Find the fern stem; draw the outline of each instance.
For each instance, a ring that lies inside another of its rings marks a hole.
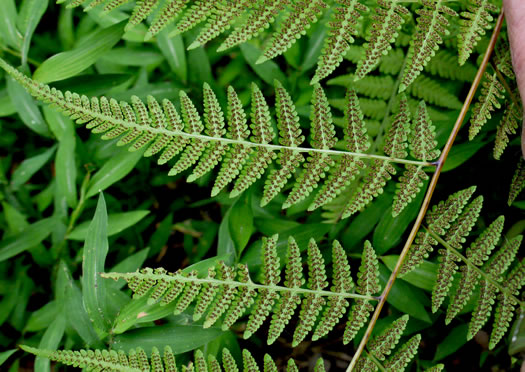
[[[365,350],[364,352],[367,357],[368,358],[376,365],[381,372],[385,372],[387,371],[385,368],[377,358],[372,354]]]
[[[133,278],[153,280],[159,280],[167,282],[174,281],[188,283],[213,284],[219,286],[244,287],[252,289],[267,290],[279,292],[288,292],[294,294],[307,294],[324,296],[325,297],[336,297],[362,299],[374,301],[379,301],[380,297],[348,293],[336,292],[321,290],[314,290],[302,288],[291,288],[283,286],[256,284],[251,281],[245,282],[241,282],[230,280],[219,280],[211,278],[200,278],[188,277],[181,275],[175,275],[171,276],[155,274],[144,274],[135,272],[133,273],[101,273],[102,277],[116,280],[121,279],[127,280],[129,278]]]
[[[353,370],[369,339],[388,296],[398,275],[404,260],[405,259],[425,216],[435,189],[443,167],[457,135],[462,125],[468,110],[485,71],[499,35],[503,22],[504,14],[502,9],[499,16],[482,62],[480,66],[458,117],[437,164],[436,170],[431,180],[426,194],[418,215],[416,219],[394,269],[384,289],[364,335],[346,371],[349,372]]]
[[[459,258],[468,266],[477,273],[485,280],[490,283],[495,287],[501,292],[507,296],[513,298],[521,307],[525,308],[525,302],[520,300],[513,295],[513,293],[504,287],[478,267],[479,266],[474,265],[471,261],[457,250],[449,245],[448,243],[437,234],[426,226],[421,226],[436,240],[440,243],[440,244]]]

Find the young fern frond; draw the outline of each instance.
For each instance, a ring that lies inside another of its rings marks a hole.
[[[463,18],[460,21],[460,31],[458,35],[459,62],[461,66],[467,61],[478,42],[485,33],[485,30],[492,27],[493,16],[489,13],[495,13],[499,11],[498,7],[491,3],[490,0],[469,0],[468,11],[460,13]]]
[[[473,108],[473,111],[469,129],[469,139],[472,140],[479,132],[483,126],[491,116],[491,111],[501,107],[500,99],[501,101],[504,97],[505,90],[501,83],[498,80],[496,73],[492,74],[486,73],[484,76],[485,80],[482,85],[481,93],[476,103]]]
[[[483,200],[480,196],[466,206],[474,190],[470,188],[456,193],[430,210],[427,215],[425,231],[418,232],[415,248],[410,250],[406,262],[402,268],[402,273],[406,273],[410,266],[422,260],[421,252],[427,253],[433,245],[441,244],[443,248],[439,250],[440,265],[432,295],[432,309],[435,313],[449,294],[449,290],[452,286],[455,272],[462,263],[460,280],[455,293],[452,294],[446,317],[447,324],[461,311],[478,285],[480,289],[480,296],[473,311],[467,338],[471,339],[480,330],[490,317],[493,305],[498,297],[503,303],[498,305],[498,310],[490,344],[492,348],[498,343],[507,329],[516,304],[524,305],[515,295],[525,283],[523,279],[525,262],[514,262],[523,237],[519,235],[508,241],[495,253],[491,254],[500,239],[504,220],[503,215],[495,220],[468,248],[465,255],[461,254],[462,246],[479,216]],[[505,273],[512,267],[510,274]]]
[[[402,80],[399,86],[399,91],[402,92],[417,78],[428,62],[435,54],[443,40],[441,35],[449,35],[447,28],[449,22],[445,16],[445,14],[451,17],[457,16],[456,12],[444,4],[444,0],[423,0],[422,2],[424,7],[418,10],[419,17],[415,32],[408,51],[409,61],[406,66]]]
[[[521,157],[518,163],[516,170],[511,182],[509,195],[508,200],[508,204],[510,207],[516,198],[525,187],[525,162]]]
[[[47,350],[21,345],[21,349],[31,354],[67,365],[89,370],[121,372],[142,372],[146,371],[165,372],[178,372],[176,358],[170,346],[166,346],[162,354],[153,346],[149,360],[145,351],[141,348],[131,349],[127,355],[124,351],[104,350]],[[214,356],[210,354],[207,361],[201,349],[194,352],[194,360],[181,366],[182,371],[192,371],[196,368],[197,372],[214,372],[223,370],[230,372],[239,371],[241,367],[236,362],[228,349],[224,348],[222,352],[222,370],[220,364]],[[242,352],[242,370],[248,372],[256,372],[260,370],[252,354],[245,348]],[[270,355],[264,354],[263,372],[272,372],[277,371],[274,361]],[[297,371],[297,367],[294,361],[289,359],[286,371],[291,372]],[[317,363],[322,362],[322,358],[319,358]]]
[[[230,183],[235,182],[229,197],[235,197],[247,189],[263,175],[277,157],[281,167],[269,172],[261,204],[267,204],[277,195],[300,166],[305,165],[298,175],[284,204],[285,208],[301,201],[313,191],[319,189],[310,209],[314,209],[330,201],[344,189],[360,169],[369,169],[363,193],[349,209],[353,213],[363,207],[381,192],[386,182],[395,171],[392,163],[396,162],[418,166],[430,166],[430,156],[425,160],[409,160],[388,156],[367,154],[368,141],[362,113],[355,92],[349,91],[347,98],[344,151],[332,149],[337,141],[330,108],[323,89],[319,86],[315,87],[312,99],[311,134],[311,148],[299,147],[304,140],[298,121],[298,117],[292,100],[280,83],[276,83],[276,105],[280,145],[274,144],[275,133],[271,122],[270,109],[260,89],[253,83],[252,88],[250,124],[248,129],[245,110],[232,87],[228,88],[228,98],[227,129],[223,112],[214,93],[206,83],[203,88],[204,102],[204,113],[202,117],[186,93],[180,92],[181,117],[171,100],[163,100],[161,104],[149,95],[146,104],[134,95],[130,104],[112,99],[81,96],[70,92],[65,93],[30,79],[0,59],[0,66],[7,71],[36,98],[57,108],[65,114],[94,132],[102,134],[102,139],[119,138],[117,146],[129,145],[129,151],[144,150],[145,157],[160,153],[158,163],[162,164],[177,158],[168,175],[175,175],[189,169],[193,169],[187,181],[195,181],[219,165],[220,169],[211,194],[216,195]],[[370,166],[364,160],[373,161]]]
[[[108,273],[102,274],[104,278],[125,279],[134,293],[133,298],[148,296],[148,304],[160,302],[161,307],[176,301],[175,310],[178,314],[183,311],[193,302],[197,303],[193,314],[198,318],[205,316],[203,327],[207,328],[219,321],[223,315],[222,328],[226,330],[253,304],[243,337],[249,338],[272,313],[268,337],[268,344],[273,343],[283,331],[300,303],[299,320],[296,326],[293,338],[293,345],[300,343],[311,330],[314,339],[319,339],[329,333],[344,315],[349,304],[349,300],[355,300],[350,313],[345,338],[347,343],[364,324],[373,308],[370,302],[375,301],[374,295],[380,291],[378,261],[372,246],[366,241],[358,277],[357,286],[354,291],[347,256],[338,242],[334,242],[332,250],[333,264],[332,288],[327,289],[326,272],[324,261],[315,241],[311,240],[308,245],[307,261],[309,274],[307,287],[303,287],[304,282],[299,248],[293,238],[289,238],[285,280],[280,286],[281,277],[279,261],[276,250],[277,236],[263,239],[262,254],[262,279],[261,284],[254,283],[249,276],[247,267],[241,264],[235,269],[220,263],[218,268],[210,271],[206,278],[198,278],[194,274],[168,273],[163,269],[146,269],[133,273]]]

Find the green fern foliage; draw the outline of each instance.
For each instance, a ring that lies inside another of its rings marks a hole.
[[[478,42],[485,33],[485,30],[492,27],[493,18],[491,14],[499,11],[498,7],[493,4],[488,0],[469,0],[468,10],[461,13],[462,18],[460,21],[460,31],[458,35],[459,62],[461,66],[466,62]]]
[[[178,372],[176,359],[170,347],[166,345],[162,355],[155,346],[153,347],[149,361],[146,352],[141,348],[131,349],[127,354],[121,350],[117,351],[111,350],[81,350],[77,351],[67,350],[47,350],[21,345],[21,349],[34,355],[64,364],[93,371],[108,372],[141,372],[145,371],[166,372]],[[195,351],[194,360],[181,366],[182,371],[214,372],[223,370],[229,372],[241,370],[227,348],[222,350],[222,370],[220,364],[214,356],[210,354],[207,361],[201,349]],[[242,353],[242,370],[246,372],[253,372],[260,371],[257,363],[252,355],[248,350],[244,349]],[[277,371],[275,363],[270,355],[265,354],[263,368],[264,372],[270,372]],[[297,371],[297,367],[294,361],[289,359],[286,371],[291,372]],[[316,363],[323,363],[322,357]]]
[[[133,273],[108,273],[102,275],[107,278],[126,280],[136,299],[148,295],[148,304],[159,303],[162,307],[174,302],[176,314],[185,311],[191,303],[195,303],[194,319],[205,318],[203,326],[207,328],[221,321],[223,329],[228,329],[251,307],[249,317],[243,337],[248,338],[255,333],[272,312],[268,338],[268,344],[272,343],[279,337],[299,306],[299,319],[293,335],[293,344],[297,345],[313,330],[313,339],[317,340],[329,333],[345,314],[350,300],[354,300],[345,334],[345,339],[347,343],[364,324],[374,307],[369,303],[376,300],[375,296],[380,290],[378,279],[379,271],[377,258],[373,249],[368,240],[366,243],[355,289],[350,272],[347,256],[340,244],[335,240],[332,249],[333,275],[331,288],[327,289],[328,284],[324,260],[315,241],[310,240],[307,252],[308,280],[305,288],[299,247],[293,238],[289,239],[284,283],[281,285],[280,261],[276,251],[277,236],[263,239],[262,254],[262,279],[260,284],[254,283],[250,278],[247,267],[240,263],[237,268],[228,267],[222,261],[216,269],[211,269],[206,278],[197,278],[194,272],[187,275],[180,272],[168,273],[163,269],[146,269]]]
[[[508,204],[509,206],[513,203],[516,198],[525,187],[525,161],[521,158],[520,158],[514,175],[511,182],[509,195],[508,200]]]
[[[447,29],[449,22],[445,16],[456,17],[457,13],[446,5],[444,0],[422,0],[423,8],[418,10],[419,17],[417,26],[411,42],[408,54],[409,58],[409,62],[407,63],[401,83],[399,87],[400,92],[404,91],[417,77],[431,58],[435,55],[435,51],[439,49],[439,45],[443,42],[441,35],[448,35],[449,31]]]
[[[498,125],[496,135],[493,152],[493,155],[496,160],[500,160],[501,156],[506,148],[510,140],[509,136],[516,134],[518,129],[521,124],[523,116],[523,112],[522,108],[517,106],[514,102],[508,102],[503,115],[503,116]]]
[[[496,73],[493,74],[485,73],[480,96],[473,108],[473,111],[469,129],[469,139],[472,140],[479,132],[483,126],[491,116],[491,112],[502,106],[500,102],[504,97],[504,88],[498,80]]]
[[[358,63],[356,74],[356,79],[361,79],[371,71],[377,64],[382,56],[387,54],[392,49],[391,45],[398,36],[398,32],[404,22],[406,17],[410,15],[409,9],[400,4],[401,0],[377,0],[378,7],[375,14],[371,16],[373,20],[370,33],[370,38],[366,47],[365,55]]]
[[[522,241],[523,236],[519,235],[508,241],[492,255],[500,239],[503,228],[504,218],[500,216],[470,244],[465,254],[461,253],[463,246],[479,217],[483,201],[481,196],[468,203],[475,189],[471,188],[456,193],[430,210],[427,214],[426,221],[428,225],[425,232],[420,231],[401,271],[405,273],[410,270],[409,266],[421,261],[436,244],[441,244],[443,248],[439,250],[439,266],[435,284],[432,294],[432,312],[438,311],[445,298],[451,296],[445,320],[447,324],[462,310],[476,288],[480,288],[480,294],[470,322],[467,338],[471,339],[484,325],[489,319],[494,303],[499,299],[490,345],[493,349],[507,330],[515,308],[519,301],[515,295],[525,283],[523,279],[525,262],[516,262],[515,258]],[[454,281],[454,275],[459,268],[461,273],[458,284],[454,293],[449,293]]]
[[[416,160],[406,160],[388,156],[368,154],[369,144],[360,104],[354,91],[349,90],[346,97],[344,139],[345,150],[334,150],[337,139],[329,104],[323,89],[318,85],[314,88],[311,117],[311,148],[299,147],[304,140],[292,99],[280,83],[276,82],[276,104],[279,145],[275,144],[275,137],[269,105],[258,87],[252,83],[250,122],[233,88],[228,88],[228,109],[226,118],[213,90],[205,83],[203,90],[205,115],[201,115],[186,93],[180,92],[180,115],[172,102],[164,99],[161,104],[150,96],[145,103],[133,96],[130,104],[112,99],[81,96],[70,92],[65,93],[30,79],[1,60],[0,65],[6,70],[36,98],[50,104],[96,133],[102,134],[102,139],[119,138],[118,146],[128,145],[130,151],[145,149],[144,156],[159,154],[158,164],[163,164],[175,159],[168,175],[175,175],[190,169],[189,182],[193,182],[220,165],[212,192],[213,197],[233,182],[230,197],[238,196],[259,179],[276,159],[279,166],[271,170],[266,179],[261,205],[265,205],[278,195],[293,175],[296,179],[282,208],[287,208],[302,201],[312,192],[317,192],[309,209],[313,210],[329,202],[344,190],[363,168],[366,172],[363,190],[347,208],[346,217],[364,207],[376,196],[381,193],[386,183],[396,171],[392,163],[397,162],[418,166],[429,165],[435,150],[423,156],[417,151],[412,151]],[[424,106],[420,106],[421,125],[412,127],[412,131],[421,131],[426,126],[433,131]],[[426,147],[434,145],[430,131],[428,135]],[[424,177],[420,171],[417,177]]]
[[[403,343],[393,355],[389,356],[399,342],[406,327],[409,319],[408,315],[404,315],[393,322],[383,331],[369,342],[367,346],[368,352],[367,356],[360,357],[356,365],[356,371],[379,371],[379,362],[382,362],[381,370],[392,371],[404,371],[416,354],[418,350],[422,335],[418,334],[410,338],[407,342]]]

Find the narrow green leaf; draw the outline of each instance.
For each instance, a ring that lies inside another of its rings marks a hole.
[[[36,332],[47,328],[52,321],[61,313],[62,309],[59,305],[57,301],[51,301],[39,309],[31,313],[31,315],[27,322],[25,326],[24,331],[29,332]]]
[[[23,0],[20,9],[17,19],[17,26],[21,33],[22,33],[23,39],[21,50],[22,60],[22,65],[25,65],[27,61],[27,56],[32,36],[36,28],[47,8],[49,0]]]
[[[11,115],[17,112],[15,107],[12,102],[10,97],[7,92],[7,89],[3,89],[1,90],[0,91],[0,117],[10,116]]]
[[[120,23],[104,29],[98,29],[87,36],[73,49],[69,51],[57,54],[44,61],[35,72],[33,78],[38,81],[45,83],[61,80],[74,76],[81,72],[93,64],[116,44],[120,39],[123,34],[124,27],[124,23]]]
[[[40,349],[53,350],[57,349],[63,336],[65,331],[66,319],[62,314],[59,314],[49,326],[46,330],[38,346]],[[35,362],[35,371],[50,372],[50,361],[48,358],[40,357],[36,357]]]
[[[164,59],[161,54],[149,48],[136,48],[123,47],[119,48],[115,48],[106,52],[101,56],[101,60],[119,65],[130,66],[142,66],[157,65],[161,63]]]
[[[25,228],[29,225],[27,221],[26,216],[20,212],[15,208],[11,205],[6,202],[2,202],[2,206],[4,214],[5,220],[7,222],[8,228],[7,233],[2,237],[6,238],[15,234],[22,232],[24,228]]]
[[[416,287],[420,288],[429,292],[431,292],[434,286],[435,285],[438,267],[438,264],[427,261],[423,261],[423,263],[401,278],[397,279],[404,280]],[[388,256],[382,256],[381,259],[391,272],[394,269],[396,264],[399,257],[398,255],[390,255]]]
[[[442,172],[450,171],[456,168],[465,162],[472,157],[485,145],[490,141],[483,141],[480,137],[476,137],[474,140],[464,143],[453,146],[451,150],[443,167]]]
[[[223,331],[219,328],[212,327],[206,329],[199,325],[169,325],[147,327],[131,330],[114,338],[113,349],[128,351],[137,347],[142,347],[145,351],[150,352],[153,347],[160,349],[170,345],[174,354],[178,354],[193,350],[201,346],[222,335]]]
[[[136,210],[138,211],[125,212],[121,213],[109,214],[108,217],[107,236],[113,236],[134,225],[146,216],[150,212],[147,210]],[[68,233],[67,239],[74,240],[85,240],[88,234],[89,227],[90,225],[90,221],[87,221],[80,224],[69,234]]]
[[[105,316],[106,312],[105,295],[105,284],[99,274],[104,271],[105,258],[108,252],[107,230],[108,220],[104,195],[100,193],[94,217],[89,226],[83,252],[82,271],[82,286],[83,290],[82,293],[85,307],[94,326],[97,331],[101,332],[106,330],[109,323]]]
[[[5,239],[0,242],[0,262],[4,261],[14,256],[39,244],[46,238],[49,236],[58,221],[56,218],[49,218],[43,219],[29,226],[20,233],[9,238]]]
[[[89,198],[104,190],[124,177],[133,169],[141,158],[146,148],[134,152],[130,152],[123,148],[118,154],[107,161],[100,170],[98,170],[89,183],[88,190],[85,197]]]
[[[2,0],[2,10],[0,13],[0,35],[6,42],[10,46],[16,49],[16,50],[20,50],[22,43],[22,36],[18,30],[16,26],[17,12],[15,2],[14,0]]]
[[[445,338],[437,347],[433,360],[437,362],[454,353],[463,346],[467,342],[468,324],[461,324],[450,331]]]
[[[27,127],[40,135],[46,137],[50,137],[50,132],[48,127],[44,120],[40,111],[34,100],[31,96],[21,85],[14,81],[11,77],[7,77],[7,90],[11,101],[22,121]]]
[[[156,255],[161,252],[162,249],[166,244],[173,230],[173,214],[168,214],[164,220],[162,220],[149,240],[148,245],[150,248],[149,256],[151,257]]]
[[[18,350],[16,349],[11,349],[13,350],[9,350],[2,352],[0,352],[0,366],[12,355]]]
[[[166,29],[160,32],[156,37],[157,45],[166,59],[171,69],[178,78],[180,80],[185,84],[187,80],[187,64],[184,44],[181,34],[171,38],[168,35],[170,31]]]
[[[141,268],[144,262],[148,256],[149,248],[146,248],[128,257],[110,269],[111,272],[121,272],[119,273],[133,272]],[[107,286],[116,289],[121,289],[126,283],[122,278],[117,281],[107,281]]]
[[[244,193],[232,206],[229,215],[229,225],[230,235],[235,245],[237,256],[240,256],[247,244],[254,230],[253,221],[253,214],[251,206],[251,198],[249,197],[250,193]]]
[[[76,179],[77,171],[75,157],[76,159],[76,136],[73,130],[71,130],[63,136],[61,141],[59,142],[58,149],[56,156],[55,164],[57,184],[58,190],[61,194],[65,195],[67,203],[71,208],[75,208],[77,204],[77,190]]]
[[[262,51],[253,45],[249,43],[244,43],[240,45],[241,51],[245,59],[257,75],[265,82],[269,84],[273,85],[275,80],[277,80],[283,84],[283,86],[287,87],[288,81],[286,77],[279,67],[275,62],[271,61],[267,61],[263,63],[257,64],[256,62],[262,53]]]
[[[11,184],[13,188],[17,188],[25,183],[39,170],[47,163],[55,151],[57,146],[55,145],[40,154],[24,160],[21,164],[15,171],[12,177]]]

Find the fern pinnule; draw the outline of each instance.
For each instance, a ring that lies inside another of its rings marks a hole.
[[[129,30],[131,29],[143,21],[148,15],[152,13],[154,9],[158,6],[159,0],[139,0],[136,4],[126,26],[125,25],[125,30]]]
[[[525,186],[525,163],[524,159],[520,157],[520,160],[518,161],[517,168],[511,182],[508,200],[508,205],[510,206],[523,189]]]
[[[460,31],[458,35],[459,62],[461,66],[466,62],[478,42],[485,33],[485,29],[491,28],[493,19],[492,15],[489,13],[495,13],[499,11],[498,7],[490,2],[489,0],[469,0],[468,10],[461,13],[462,18],[460,21]]]
[[[466,63],[460,66],[458,60],[458,56],[455,50],[441,48],[437,51],[435,56],[429,61],[425,67],[425,71],[431,74],[445,79],[462,81],[466,82],[470,82],[474,80],[478,68],[472,63]]]
[[[291,6],[293,8],[282,22],[280,29],[272,37],[268,45],[265,49],[263,53],[255,63],[262,63],[283,53],[295,43],[301,36],[305,34],[311,23],[317,21],[317,15],[327,8],[327,4],[322,0],[315,0],[307,1],[299,0],[292,3]]]
[[[399,318],[391,324],[380,334],[371,340],[367,345],[370,352],[374,357],[382,361],[384,361],[391,352],[394,347],[398,344],[401,337],[405,329],[409,319],[409,316],[405,314]]]
[[[332,168],[326,181],[318,192],[314,200],[307,210],[311,211],[333,200],[356,176],[361,168],[365,168],[365,164],[358,158],[354,158],[342,156]],[[363,119],[363,114],[360,108],[358,97],[353,89],[348,89],[346,96],[346,104],[344,114],[345,128],[344,128],[346,147],[348,151],[356,153],[364,153],[370,148],[370,142],[365,123]]]
[[[174,36],[178,34],[181,34],[193,28],[200,23],[204,21],[207,17],[211,15],[213,10],[220,0],[196,0],[192,6],[188,9],[186,11],[175,27],[170,36]]]
[[[212,197],[217,195],[221,190],[235,179],[240,172],[253,149],[241,144],[233,144],[231,150],[226,153],[224,161],[220,169],[211,192]],[[236,140],[245,140],[249,137],[250,133],[247,123],[246,115],[242,107],[242,104],[235,91],[231,85],[228,89],[228,129],[227,137]]]
[[[219,286],[214,283],[204,283],[201,287],[195,306],[193,316],[193,320],[197,321],[201,318],[212,302],[217,294],[219,290]],[[217,273],[214,267],[208,269],[208,278],[212,279],[216,278]]]
[[[318,358],[314,367],[314,372],[326,372],[324,362],[322,358]]]
[[[435,284],[432,291],[432,311],[435,313],[439,308],[448,294],[453,282],[453,277],[459,266],[455,263],[460,260],[454,253],[446,249],[440,249],[439,266]],[[483,197],[479,196],[466,207],[464,211],[460,216],[450,227],[444,236],[444,240],[452,247],[458,250],[462,250],[462,244],[466,241],[465,237],[468,236],[472,228],[478,219],[483,203]]]
[[[491,116],[491,112],[501,107],[500,100],[504,98],[503,94],[505,90],[502,84],[498,80],[496,73],[492,74],[492,75],[486,72],[484,76],[484,81],[482,85],[481,93],[476,103],[473,108],[473,111],[469,129],[469,139],[472,140],[479,132],[483,126]]]
[[[426,221],[428,228],[440,235],[444,235],[452,222],[454,222],[460,214],[464,207],[475,191],[476,187],[474,186],[467,189],[459,191],[451,195],[446,201],[442,201],[427,211],[426,217]],[[438,241],[431,236],[429,231],[419,231],[416,235],[415,239],[400,269],[400,277],[411,271],[416,267],[420,265],[438,243]]]
[[[247,285],[245,286],[240,286],[237,290],[234,286],[235,291],[233,300],[230,306],[225,305],[228,309],[224,317],[224,320],[221,328],[224,331],[228,330],[244,313],[253,303],[257,295],[257,291]],[[237,281],[243,284],[247,284],[251,283],[248,269],[246,265],[240,264],[238,266]]]
[[[354,286],[350,273],[350,268],[346,254],[343,248],[338,241],[334,241],[332,249],[333,275],[333,285],[331,290],[335,292],[350,292]],[[330,297],[328,304],[324,311],[311,339],[315,341],[327,334],[339,321],[349,304],[346,299],[338,297]]]
[[[514,102],[509,102],[506,107],[502,118],[498,124],[495,141],[494,144],[493,155],[496,160],[500,160],[500,158],[507,146],[510,140],[508,135],[512,135],[516,134],[519,127],[521,123],[523,117],[523,113],[521,108],[517,106]]]
[[[299,322],[294,331],[292,346],[294,347],[304,340],[306,334],[312,330],[318,315],[326,302],[325,298],[318,294],[307,294],[302,302],[299,317]],[[317,245],[313,239],[311,239],[308,244],[308,249],[307,253],[309,274],[308,278],[308,287],[314,291],[323,290],[328,286],[328,282],[326,281],[325,262]]]
[[[299,118],[292,100],[290,96],[279,81],[275,81],[276,102],[277,124],[280,134],[279,141],[281,145],[289,147],[298,147],[304,140],[299,123]],[[265,183],[261,206],[265,206],[280,192],[299,165],[304,162],[304,156],[300,153],[294,152],[289,149],[282,149],[278,155],[278,161],[280,168],[272,170]]]
[[[488,319],[492,310],[493,305],[496,301],[496,296],[499,290],[493,283],[486,279],[481,279],[479,284],[480,288],[480,294],[474,310],[472,314],[472,318],[469,324],[467,339],[469,340],[475,336],[477,332],[481,329]],[[503,273],[507,270],[516,255],[523,238],[519,235],[504,245],[499,251],[495,253],[483,267],[484,270],[490,278],[497,282],[501,282]]]
[[[161,31],[177,17],[185,8],[189,0],[167,0],[164,4],[157,12],[151,23],[151,24],[145,36],[145,41],[149,40]]]
[[[417,353],[419,346],[421,342],[421,334],[417,334],[412,337],[399,348],[384,364],[385,369],[388,371],[404,371],[410,362],[414,357]]]
[[[408,154],[407,150],[408,144],[408,139],[410,131],[411,114],[408,105],[407,96],[401,93],[399,103],[399,110],[392,123],[385,139],[385,143],[383,149],[387,155],[398,158],[406,158]]]
[[[196,39],[188,46],[188,50],[194,49],[205,44],[210,40],[216,37],[230,27],[230,24],[237,18],[249,7],[255,4],[256,0],[237,0],[229,2],[218,2],[213,9],[211,15],[208,19],[208,21],[202,29]]]
[[[132,0],[108,0],[105,6],[104,5],[104,10],[105,12],[109,12],[116,9],[121,6],[126,4],[130,2]]]
[[[493,329],[490,338],[489,349],[493,349],[503,337],[510,325],[514,312],[515,308],[518,303],[514,297],[509,296],[504,293],[500,293],[498,296],[498,302],[495,313]],[[510,293],[514,295],[519,295],[519,291],[525,282],[525,264],[522,260],[511,272],[503,283],[504,288]]]
[[[365,241],[362,257],[362,262],[358,274],[356,292],[363,295],[371,295],[377,293],[381,290],[379,283],[379,265],[377,257],[369,241]],[[348,344],[354,338],[357,333],[363,326],[374,308],[367,299],[357,299],[351,308],[343,337],[343,343]]]
[[[299,295],[291,292],[284,292],[280,298],[275,312],[274,312],[268,332],[268,345],[273,344],[278,337],[283,331],[285,327],[293,315],[297,306],[301,303],[301,299]],[[299,288],[304,284],[304,280],[302,272],[302,268],[300,252],[299,248],[294,238],[291,236],[288,240],[288,248],[285,279],[284,286],[291,288]]]
[[[251,312],[243,337],[248,339],[262,324],[270,312],[275,301],[279,298],[279,294],[274,290],[264,288],[260,291],[260,295],[257,299]],[[275,235],[270,238],[263,238],[263,244],[262,248],[263,256],[262,283],[270,286],[275,285],[279,282],[279,263],[280,261],[276,251],[277,235]]]
[[[311,135],[312,139],[311,143],[313,148],[327,150],[332,148],[336,143],[337,139],[327,98],[321,86],[316,84],[312,98],[312,109],[311,118],[312,126]],[[309,195],[311,191],[317,187],[320,180],[326,176],[326,173],[334,163],[332,158],[325,153],[319,153],[315,152],[309,156],[305,165],[305,168],[299,176],[291,191],[283,205],[283,209],[288,207],[301,201]]]
[[[409,61],[406,66],[399,88],[400,92],[404,91],[418,76],[428,62],[435,54],[443,40],[441,35],[449,35],[447,28],[450,24],[445,15],[452,17],[457,16],[456,12],[444,4],[444,0],[422,0],[423,7],[417,11],[419,15],[415,32],[408,51]]]
[[[421,101],[418,107],[412,130],[413,136],[409,137],[409,147],[411,156],[418,160],[429,161],[436,159],[440,155],[440,151],[436,149],[437,143],[435,139],[435,129],[429,116],[424,101]],[[421,190],[424,181],[429,179],[428,175],[424,172],[422,166],[415,166],[408,163],[398,185],[394,199],[392,214],[394,217],[399,215],[404,208],[412,201]],[[407,114],[400,114],[402,119],[406,118]],[[400,151],[400,156],[405,154]],[[405,101],[402,105],[407,105]],[[391,146],[389,142],[387,146]]]
[[[242,26],[236,28],[224,41],[217,50],[217,52],[221,52],[247,41],[258,35],[260,33],[271,24],[276,16],[289,4],[289,0],[264,0],[259,5],[250,15],[246,21]]]
[[[387,54],[392,49],[391,45],[398,36],[398,32],[405,20],[404,18],[410,15],[409,10],[401,4],[401,0],[378,0],[377,3],[376,13],[371,16],[373,21],[370,33],[370,38],[366,47],[365,56],[358,62],[356,73],[356,80],[362,78],[371,71],[377,64],[382,56]]]
[[[357,34],[357,26],[358,20],[362,17],[361,13],[367,12],[368,8],[357,0],[338,0],[337,2],[345,6],[343,7],[334,7],[332,20],[329,24],[330,31],[328,36],[325,40],[324,48],[319,58],[317,68],[314,76],[311,83],[316,83],[331,74],[337,67],[341,63],[349,45],[354,42],[353,35]]]

